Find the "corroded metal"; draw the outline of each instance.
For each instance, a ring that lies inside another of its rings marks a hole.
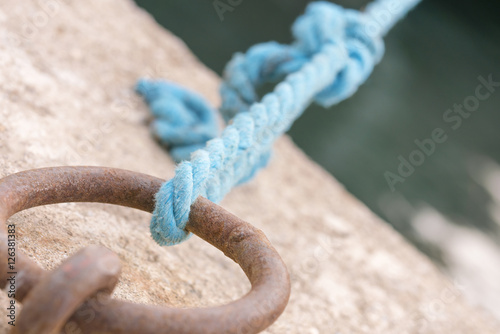
[[[81,250],[63,263],[55,270],[45,275],[24,299],[22,312],[19,317],[17,329],[19,333],[28,333],[32,334],[45,333],[59,333],[69,318],[85,300],[92,296],[98,291],[110,293],[118,282],[121,266],[118,256],[107,248],[101,246],[91,245]]]
[[[138,334],[177,333],[258,333],[272,324],[283,311],[289,299],[290,285],[288,273],[284,264],[278,254],[261,231],[200,196],[192,206],[186,229],[215,246],[240,265],[252,284],[251,291],[239,300],[218,307],[183,309],[143,305],[113,299],[108,296],[116,283],[119,272],[119,264],[111,252],[102,248],[90,247],[74,255],[55,271],[47,273],[34,262],[18,250],[16,254],[16,299],[26,305],[19,317],[19,324],[16,329],[21,333],[121,333]],[[11,175],[0,181],[0,287],[4,287],[8,278],[7,250],[8,246],[6,223],[9,217],[19,211],[37,206],[65,202],[101,202],[131,207],[150,212],[154,209],[154,196],[164,180],[146,175],[118,169],[93,167],[60,167],[27,171]],[[56,301],[50,299],[50,293],[60,294]]]

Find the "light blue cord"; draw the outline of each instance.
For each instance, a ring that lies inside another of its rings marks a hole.
[[[188,238],[189,234],[185,229],[192,203],[201,195],[217,203],[236,185],[252,178],[256,171],[267,164],[273,142],[286,131],[312,101],[328,107],[351,96],[370,74],[375,64],[381,59],[384,50],[382,37],[395,23],[417,4],[420,0],[378,0],[368,6],[365,13],[348,9],[326,2],[315,2],[308,5],[306,12],[296,20],[292,29],[296,42],[291,45],[283,45],[273,42],[260,44],[250,48],[246,54],[236,54],[226,67],[221,92],[223,102],[221,110],[226,120],[232,120],[219,137],[208,141],[205,148],[195,151],[191,156],[191,160],[183,162],[177,167],[175,177],[165,183],[156,196],[156,204],[151,223],[152,238],[161,245],[174,245]],[[280,81],[272,92],[266,94],[259,103],[256,88],[269,81]],[[177,103],[175,96],[185,96],[182,91],[168,92],[173,104]],[[154,87],[160,83],[141,82],[140,92],[148,91],[149,84]],[[189,105],[189,99],[183,99],[185,105]],[[164,134],[157,128],[158,137]]]
[[[215,112],[203,98],[197,94],[175,84],[163,81],[154,81],[140,80],[136,86],[136,91],[141,94],[148,103],[155,119],[151,124],[151,131],[158,140],[170,149],[170,154],[175,161],[189,160],[191,152],[204,147],[207,141],[217,136],[219,134]]]

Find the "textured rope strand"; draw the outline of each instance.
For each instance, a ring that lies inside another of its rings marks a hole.
[[[259,169],[267,164],[274,141],[288,129],[312,101],[325,106],[330,106],[351,96],[368,77],[382,56],[384,50],[382,36],[403,16],[420,1],[414,0],[399,0],[399,6],[392,5],[394,1],[379,0],[368,6],[366,13],[348,9],[326,2],[315,2],[308,5],[306,12],[296,20],[292,29],[296,42],[291,45],[283,45],[273,42],[256,45],[245,54],[236,54],[226,67],[221,92],[223,102],[221,111],[226,119],[231,121],[219,137],[208,141],[205,147],[194,152],[190,161],[185,161],[178,165],[174,178],[165,183],[156,196],[156,204],[151,223],[151,233],[155,241],[161,245],[174,245],[190,237],[185,229],[191,204],[201,195],[217,203],[236,185],[251,179]],[[279,82],[271,93],[266,94],[258,103],[257,88],[264,82]],[[386,15],[384,21],[380,20],[382,10],[390,11],[391,15]],[[370,29],[375,23],[379,29]]]

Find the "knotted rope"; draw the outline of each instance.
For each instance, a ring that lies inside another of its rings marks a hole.
[[[208,141],[205,147],[192,153],[190,161],[185,161],[178,165],[174,178],[165,183],[156,196],[156,204],[151,223],[151,232],[155,241],[161,245],[174,245],[190,237],[185,228],[191,205],[200,194],[217,204],[236,185],[251,179],[258,170],[268,163],[273,142],[286,131],[312,101],[328,107],[351,96],[370,74],[383,55],[384,49],[382,36],[402,17],[417,4],[420,0],[378,0],[368,6],[365,12],[347,9],[328,2],[316,2],[309,4],[304,15],[298,18],[291,29],[296,41],[291,45],[284,45],[273,42],[260,44],[250,48],[246,54],[236,54],[226,67],[221,92],[223,102],[221,111],[225,119],[231,121],[219,137]],[[264,83],[280,81],[271,93],[266,94],[259,103],[256,89]],[[142,81],[137,89],[147,97],[149,88],[170,84]],[[177,101],[153,111],[160,115],[164,114],[163,108],[171,110]],[[161,131],[163,125],[155,130],[160,139],[167,136]],[[165,125],[168,133],[177,131],[174,125]],[[184,99],[184,106],[190,105],[190,99]],[[176,91],[175,96],[185,94]],[[173,119],[178,116],[168,116]]]

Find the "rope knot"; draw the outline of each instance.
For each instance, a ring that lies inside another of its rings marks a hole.
[[[166,182],[160,189],[156,196],[156,204],[151,223],[150,230],[153,238],[159,245],[174,245],[188,239],[191,235],[185,228],[189,217],[190,207],[193,202],[200,196],[208,198],[206,185],[211,166],[211,160],[207,150],[197,150],[191,156],[192,161],[184,161],[176,167],[176,177]]]
[[[191,153],[200,148],[204,147],[207,141],[217,136],[218,132],[218,128],[214,110],[209,105],[202,97],[195,93],[172,83],[164,81],[151,81],[143,79],[138,82],[136,86],[136,91],[141,94],[149,105],[154,118],[151,124],[151,131],[156,138],[164,145],[170,149],[170,154],[175,161],[189,160]]]
[[[324,107],[328,107],[352,95],[358,87],[370,74],[375,64],[381,59],[384,48],[381,36],[373,34],[369,28],[369,18],[363,13],[356,10],[346,9],[340,6],[327,2],[320,1],[312,3],[308,6],[305,13],[295,21],[292,30],[296,42],[291,45],[284,45],[274,42],[263,43],[250,48],[246,54],[236,54],[227,66],[224,73],[224,82],[221,87],[221,93],[223,100],[221,110],[225,119],[229,120],[238,112],[248,110],[249,106],[258,100],[257,90],[263,83],[280,81],[286,76],[299,70],[316,55],[324,52],[327,47],[333,46],[341,50],[343,57],[329,60],[333,62],[342,62],[342,68],[335,81],[316,96],[313,100]]]
[[[384,50],[382,36],[373,34],[370,28],[370,19],[364,13],[357,10],[348,9],[326,2],[318,2],[308,7],[306,13],[296,21],[293,27],[294,35],[297,39],[297,46],[309,54],[321,53],[328,46],[338,47],[343,55],[340,59],[332,59],[332,61],[342,62],[343,66],[336,79],[326,88],[314,97],[315,102],[323,106],[328,107],[350,97],[369,76],[375,65],[381,60]]]

